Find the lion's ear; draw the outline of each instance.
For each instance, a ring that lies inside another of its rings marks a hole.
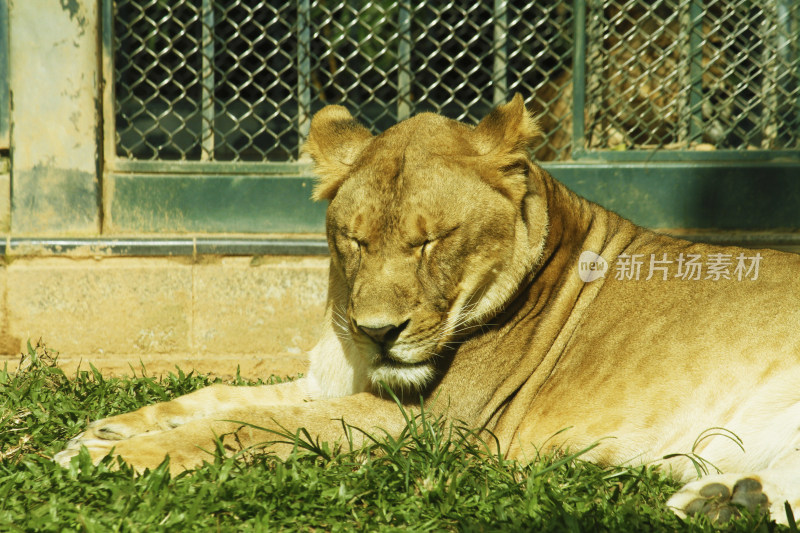
[[[324,199],[331,200],[348,174],[350,167],[373,136],[366,128],[353,118],[349,111],[341,106],[329,105],[315,114],[311,122],[309,135],[303,147],[303,151],[311,156],[315,164],[315,173],[319,176],[311,197],[318,201]]]
[[[516,203],[520,202],[527,192],[530,160],[529,145],[542,134],[537,122],[525,107],[522,97],[518,92],[510,102],[496,108],[483,118],[473,131],[474,147],[490,167],[483,178],[494,188]]]

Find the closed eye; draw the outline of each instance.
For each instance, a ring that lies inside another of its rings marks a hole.
[[[341,231],[341,239],[336,239],[341,241],[342,243],[347,245],[351,251],[357,252],[367,247],[366,243],[354,236],[348,232]]]
[[[415,242],[410,244],[410,247],[419,253],[421,257],[431,252],[434,246],[451,235],[460,226],[456,225],[456,226],[432,236],[427,237],[423,240]]]
[[[440,239],[438,238],[430,238],[432,239],[427,239],[414,247],[419,258],[421,259],[429,256],[429,255]]]

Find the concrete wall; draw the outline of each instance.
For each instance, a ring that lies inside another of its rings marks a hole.
[[[328,265],[327,258],[268,257],[158,257],[148,258],[112,257],[98,258],[75,256],[17,258],[0,267],[0,367],[4,360],[13,365],[30,340],[34,345],[40,338],[51,348],[61,353],[60,362],[72,372],[81,362],[85,370],[90,362],[106,374],[129,373],[143,362],[150,373],[161,373],[180,368],[231,376],[239,365],[244,376],[294,375],[306,367],[306,352],[316,341],[324,313]]]

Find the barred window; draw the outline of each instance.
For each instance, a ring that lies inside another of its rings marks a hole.
[[[313,113],[326,104],[343,104],[377,132],[419,111],[434,111],[474,123],[492,107],[519,91],[539,117],[545,133],[534,152],[541,161],[570,160],[575,150],[709,150],[796,149],[800,147],[800,6],[792,0],[577,0],[573,2],[496,0],[485,2],[381,1],[350,3],[321,0],[117,0],[114,18],[115,121],[117,156],[135,160],[252,161],[292,162],[299,158],[299,147]],[[573,87],[575,57],[582,58],[583,86]],[[576,43],[586,43],[576,55]],[[578,7],[586,17],[577,20]]]

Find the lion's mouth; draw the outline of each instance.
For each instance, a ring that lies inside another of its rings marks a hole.
[[[387,350],[383,350],[377,354],[376,359],[368,375],[374,386],[379,387],[381,383],[396,391],[410,388],[421,389],[432,379],[435,372],[430,360],[412,361],[403,361]]]
[[[382,348],[378,354],[378,363],[380,366],[400,368],[409,368],[417,366],[422,366],[428,363],[425,361],[420,361],[410,362],[400,359],[387,348]]]

